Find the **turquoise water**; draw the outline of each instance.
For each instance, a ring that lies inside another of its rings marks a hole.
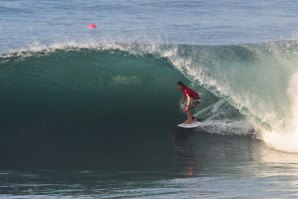
[[[298,47],[296,39],[297,15],[295,2],[269,1],[256,2],[226,1],[140,1],[136,2],[112,1],[65,2],[53,1],[0,1],[0,8],[0,111],[0,198],[201,198],[297,198],[297,170],[298,134],[297,117]],[[203,100],[195,115],[205,120],[201,127],[190,130],[180,129],[175,126],[186,119],[178,104],[182,94],[175,87],[179,80],[198,90]],[[97,29],[90,30],[87,25],[92,22],[97,24]]]

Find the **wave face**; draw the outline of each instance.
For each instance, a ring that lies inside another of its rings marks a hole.
[[[50,132],[60,136],[70,136],[79,138],[87,134],[100,131],[102,135],[113,132],[135,132],[146,127],[154,129],[167,128],[175,125],[185,117],[178,108],[178,104],[181,94],[177,91],[175,83],[179,80],[185,81],[198,90],[203,98],[203,102],[196,114],[206,120],[204,128],[211,133],[232,134],[249,134],[253,131],[270,146],[285,151],[298,152],[295,143],[288,149],[289,141],[296,143],[295,139],[287,139],[280,143],[280,137],[285,137],[296,132],[298,128],[295,122],[297,118],[296,113],[297,106],[296,97],[298,80],[296,75],[298,59],[297,53],[298,47],[297,42],[293,41],[284,42],[231,46],[207,46],[122,43],[110,43],[102,44],[92,43],[84,44],[72,43],[27,49],[1,55],[0,64],[1,97],[0,102],[0,129],[2,137],[2,143],[8,143],[11,137],[30,136],[35,136],[41,132]]]
[[[55,50],[55,52],[36,52],[27,57],[26,55],[3,57],[1,61],[1,116],[1,131],[16,134],[33,134],[43,132],[55,132],[61,135],[76,132],[96,132],[100,130],[102,134],[120,131],[128,131],[149,126],[172,125],[173,116],[177,115],[177,101],[179,94],[176,90],[176,80],[185,79],[179,72],[175,71],[166,60],[156,59],[149,56],[138,56],[115,50],[80,49]]]

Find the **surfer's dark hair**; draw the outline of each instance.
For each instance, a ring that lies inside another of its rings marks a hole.
[[[178,85],[183,86],[181,87],[186,87],[186,86],[182,81],[178,81],[177,84]]]

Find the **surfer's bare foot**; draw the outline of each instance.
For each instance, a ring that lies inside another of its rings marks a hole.
[[[183,123],[186,124],[191,124],[195,121],[191,120],[187,120]]]

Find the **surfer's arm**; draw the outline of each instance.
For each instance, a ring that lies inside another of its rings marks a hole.
[[[180,101],[181,106],[184,102],[186,98],[184,96]]]

